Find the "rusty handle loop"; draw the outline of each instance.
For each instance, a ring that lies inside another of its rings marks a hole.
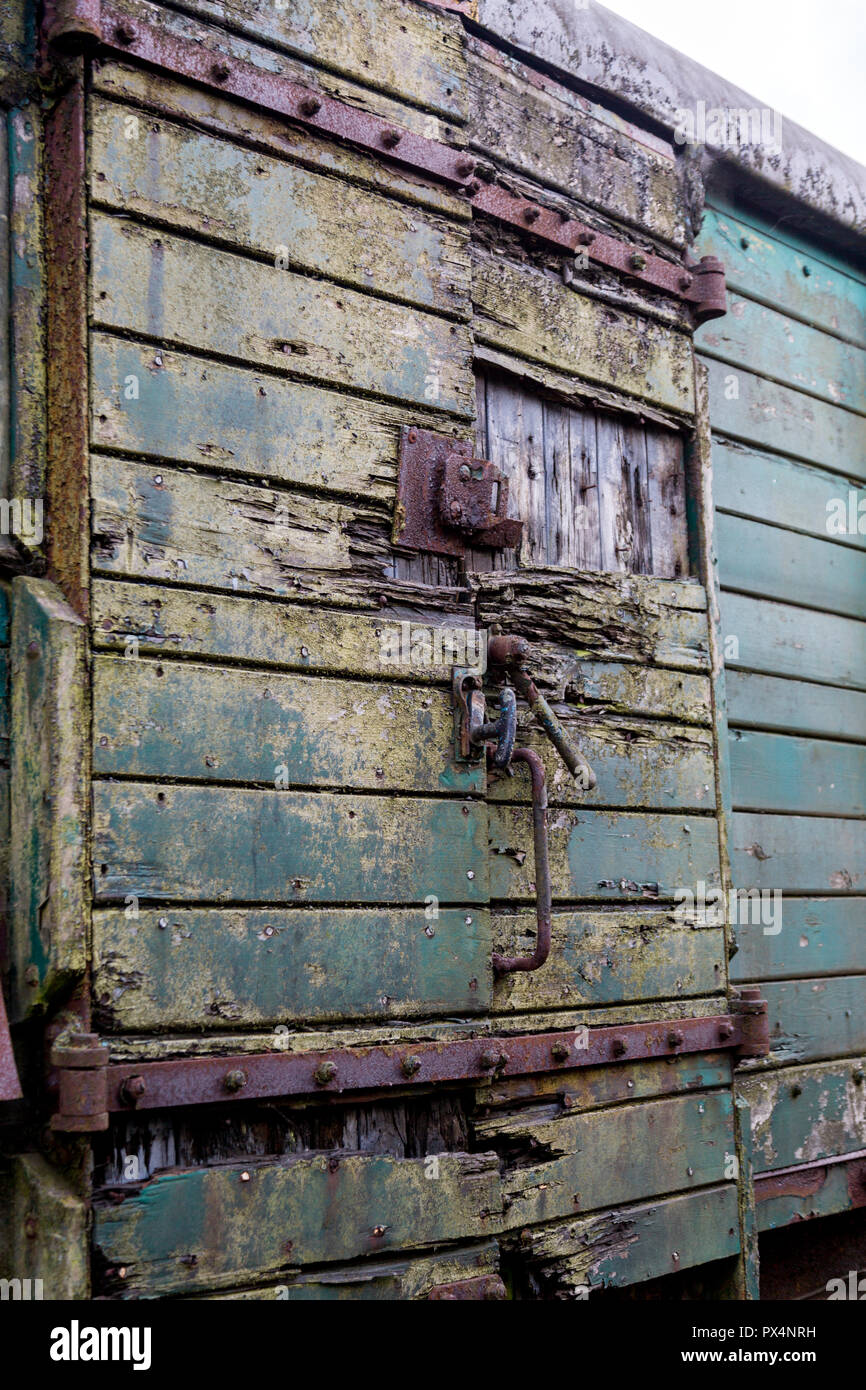
[[[528,764],[532,785],[532,798],[536,896],[537,935],[535,950],[530,957],[505,957],[495,952],[492,961],[495,973],[502,974],[518,971],[530,972],[539,969],[548,959],[551,942],[552,897],[548,849],[547,803],[546,779],[542,760],[533,750],[518,748],[513,751],[512,761],[522,761]]]
[[[488,642],[488,663],[492,666],[502,666],[509,672],[517,689],[526,700],[531,711],[583,791],[591,791],[597,784],[596,775],[573,742],[550,706],[522,666],[530,648],[524,638],[505,636],[495,636]]]

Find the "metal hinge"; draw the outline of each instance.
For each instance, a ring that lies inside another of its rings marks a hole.
[[[403,427],[401,432],[397,498],[392,538],[395,543],[409,548],[453,556],[463,555],[469,545],[485,548],[518,547],[524,522],[507,518],[508,481],[490,461],[473,456],[471,444],[438,432],[417,427]]]

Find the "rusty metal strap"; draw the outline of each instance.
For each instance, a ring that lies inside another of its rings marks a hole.
[[[299,1053],[279,1052],[109,1065],[107,1044],[93,1034],[78,1035],[53,1048],[51,1059],[58,1075],[59,1105],[51,1123],[54,1130],[91,1131],[108,1129],[109,1115],[264,1098],[387,1091],[391,1088],[448,1082],[469,1082],[728,1049],[738,1053],[755,1047],[754,1030],[743,1026],[740,1014],[725,1015],[517,1036],[487,1037]]]
[[[817,1194],[823,1187],[832,1169],[840,1168],[844,1171],[848,1196],[848,1207],[853,1208],[866,1206],[866,1150],[860,1150],[852,1153],[830,1157],[810,1163],[758,1174],[754,1178],[755,1202],[759,1203],[780,1197],[808,1198]],[[791,1220],[799,1219],[796,1211],[792,1211]]]
[[[474,209],[534,236],[569,256],[584,251],[587,259],[690,303],[697,324],[726,314],[725,272],[723,263],[711,255],[686,266],[645,251],[480,177],[481,168],[469,153],[415,133],[383,118],[199,41],[170,32],[158,23],[133,19],[100,0],[47,0],[43,28],[45,43],[63,49],[102,48],[223,93],[360,148],[465,192]]]

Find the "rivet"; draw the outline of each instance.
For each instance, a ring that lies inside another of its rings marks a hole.
[[[469,870],[467,873],[467,879],[474,880],[475,874],[473,870]]]
[[[473,920],[471,916],[467,915],[464,919],[465,925],[471,925]]]
[[[156,475],[154,478],[154,482],[156,486],[162,486],[163,482],[163,478],[162,475]]]
[[[384,1225],[376,1225],[372,1231],[372,1236],[379,1238],[383,1237],[387,1231],[388,1227]]]
[[[679,1262],[680,1256],[678,1251],[672,1251],[672,1259]]]
[[[685,291],[689,289],[693,282],[693,277],[689,274],[684,274],[679,281],[679,287],[681,291]]]
[[[128,21],[121,21],[115,27],[115,37],[121,44],[128,45],[133,43],[137,36],[137,32],[134,26]]]
[[[682,1032],[677,1030],[671,1030],[667,1036],[667,1043],[669,1047],[674,1048],[682,1045],[684,1041],[684,1036]]]
[[[414,1076],[421,1068],[421,1059],[416,1056],[408,1056],[401,1059],[400,1067],[402,1074],[408,1078]]]
[[[165,930],[168,926],[168,919],[164,917],[160,917],[158,920],[158,928]]]
[[[456,164],[456,172],[460,178],[467,178],[475,172],[475,162],[472,158],[460,157]]]
[[[125,1104],[134,1105],[145,1094],[146,1086],[144,1078],[138,1074],[124,1079],[119,1088],[120,1098]]]
[[[226,1073],[223,1080],[224,1089],[229,1092],[236,1092],[242,1089],[247,1083],[247,1075],[242,1069],[234,1069]]]
[[[866,1077],[866,1073],[862,1068],[858,1068],[853,1071],[852,1076],[853,1081],[858,1085],[862,1085]]]
[[[471,476],[471,468],[466,464],[462,464],[459,470],[459,476],[464,480],[468,480]]]
[[[337,1070],[336,1066],[333,1062],[325,1061],[316,1068],[313,1074],[313,1078],[317,1085],[322,1086],[326,1085],[335,1078]]]
[[[551,1049],[551,1055],[554,1060],[560,1061],[568,1058],[570,1051],[568,1044],[562,1041],[557,1041],[552,1044]]]
[[[395,148],[400,142],[402,138],[402,132],[395,129],[387,129],[382,133],[381,142],[387,149]]]
[[[301,657],[305,658],[309,656],[309,649],[305,646],[301,646],[300,651]]]
[[[694,1170],[692,1167],[688,1167],[687,1170],[687,1175],[690,1177],[694,1175]]]
[[[211,70],[211,74],[214,79],[219,82],[225,82],[229,77],[231,70],[230,65],[223,59],[219,59],[212,64]]]
[[[792,1098],[798,1098],[802,1093],[802,1086],[796,1083],[791,1086],[790,1091]]]
[[[435,930],[433,926],[429,924],[424,928],[425,935],[429,938],[433,938],[435,934]]]
[[[803,275],[807,277],[811,276],[812,272],[810,265],[804,265],[802,269]]]
[[[250,1182],[250,1173],[247,1171],[243,1171],[240,1175],[240,1180],[243,1182]]]
[[[529,205],[524,208],[523,215],[526,222],[531,224],[538,220],[540,215],[541,209],[533,205]]]
[[[301,113],[308,116],[315,116],[321,108],[322,104],[321,100],[316,96],[311,94],[302,99],[299,106]]]
[[[630,265],[633,270],[641,271],[645,269],[647,263],[646,256],[639,252],[634,252],[630,258]]]
[[[415,429],[410,429],[408,433],[408,440],[414,443],[417,438],[417,433]]]
[[[750,245],[750,241],[748,237],[742,236],[740,239],[740,245],[743,250],[748,249]]]
[[[479,1065],[482,1069],[489,1070],[496,1066],[497,1062],[497,1054],[492,1051],[484,1051],[479,1058]]]
[[[627,1046],[625,1041],[619,1037],[612,1040],[611,1048],[614,1056],[622,1056],[627,1050]]]
[[[577,240],[578,244],[588,246],[596,239],[596,233],[589,230],[583,230],[578,233]]]
[[[718,1030],[720,1039],[724,1040],[730,1038],[733,1033],[733,1026],[727,1022],[720,1023],[719,1030]]]

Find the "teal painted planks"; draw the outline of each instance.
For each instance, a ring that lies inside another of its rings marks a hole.
[[[829,537],[839,544],[866,549],[866,488],[822,470],[776,455],[751,450],[744,446],[714,438],[712,449],[714,501],[718,511],[734,513],[825,539]]]
[[[866,974],[812,980],[768,981],[762,987],[768,1003],[772,1060],[786,1063],[806,1062],[860,1054],[866,1050]],[[862,1106],[864,1102],[861,1084],[854,1093]]]
[[[734,885],[742,888],[782,889],[787,892],[820,896],[825,893],[862,893],[866,884],[866,837],[862,821],[804,816],[737,812],[732,816],[730,837]]]
[[[760,597],[857,618],[866,618],[866,552],[759,522],[719,513],[716,519],[716,533],[721,579],[725,588]]]
[[[802,735],[816,734],[866,743],[866,692],[856,691],[728,669],[725,675],[729,722],[731,726],[763,728]]]
[[[94,787],[94,881],[98,900],[133,897],[200,902],[266,902],[423,903],[430,894],[444,903],[477,903],[486,899],[487,862],[486,815],[473,803],[307,792],[97,782]]]
[[[860,897],[810,898],[782,897],[780,915],[772,922],[759,920],[758,904],[748,906],[743,902],[735,932],[738,948],[730,966],[732,979],[740,982],[803,977],[855,974],[866,970],[866,899]],[[764,925],[774,928],[778,923],[780,931],[765,932]]]
[[[866,624],[855,620],[723,591],[721,597],[721,635],[726,665],[757,672],[866,690]]]
[[[715,433],[779,452],[862,479],[866,478],[866,421],[862,416],[752,374],[743,368],[708,359],[712,427]]]
[[[782,735],[736,730],[728,735],[734,810],[782,811],[823,816],[836,815],[853,817],[866,815],[866,749],[825,739],[813,740]]]

